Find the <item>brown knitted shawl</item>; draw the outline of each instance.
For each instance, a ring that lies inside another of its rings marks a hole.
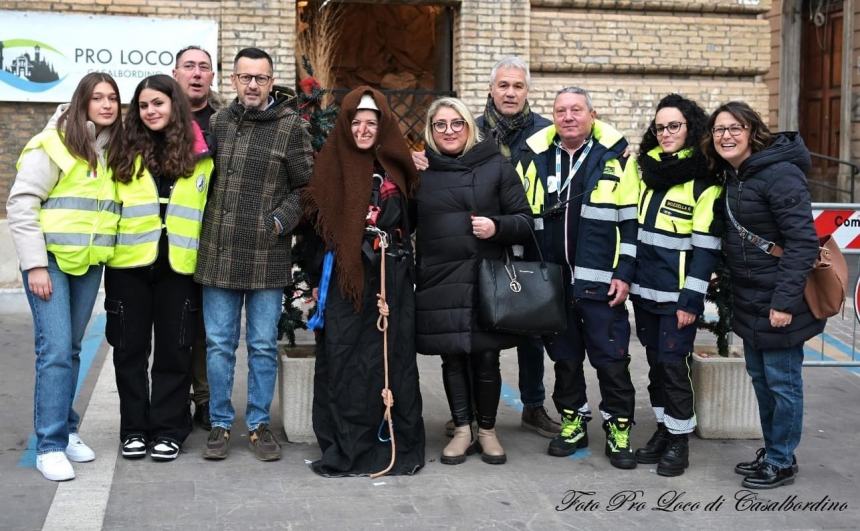
[[[358,309],[363,296],[364,274],[361,252],[367,211],[372,191],[372,177],[375,159],[407,199],[417,185],[418,177],[409,149],[400,131],[398,122],[388,106],[385,96],[368,86],[361,86],[351,91],[344,98],[334,127],[316,160],[310,184],[304,189],[305,213],[314,221],[316,229],[329,248],[335,251],[335,265],[341,290],[345,297],[350,298]],[[370,93],[381,112],[376,142],[370,150],[358,150],[351,132],[351,122],[355,115],[358,103],[365,93]]]

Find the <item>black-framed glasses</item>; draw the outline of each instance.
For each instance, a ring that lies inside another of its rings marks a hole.
[[[251,80],[255,80],[258,86],[262,86],[266,85],[272,80],[272,76],[266,75],[237,74],[233,74],[236,78],[241,84],[246,85],[250,84]]]
[[[663,134],[668,131],[668,133],[673,134],[678,133],[683,125],[686,125],[686,122],[673,121],[665,125],[657,124],[651,127],[651,131],[655,136],[659,136]]]
[[[440,133],[445,133],[450,126],[451,131],[455,132],[455,133],[463,131],[466,125],[466,121],[462,119],[457,119],[450,122],[450,123],[443,120],[440,120],[432,123],[432,126],[435,132]]]
[[[739,124],[733,124],[727,127],[723,126],[717,126],[712,129],[712,133],[715,138],[719,138],[724,136],[727,132],[733,137],[737,137],[741,135],[744,130],[748,128],[748,126]]]

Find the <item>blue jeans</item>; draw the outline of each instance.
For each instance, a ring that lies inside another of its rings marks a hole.
[[[48,273],[52,284],[52,294],[47,302],[32,293],[28,285],[29,271],[22,271],[24,287],[33,317],[36,361],[35,366],[34,423],[37,440],[37,454],[64,451],[68,444],[68,434],[78,432],[79,416],[72,407],[79,373],[81,343],[91,316],[101,279],[102,266],[92,266],[81,276],[69,275],[60,270],[54,257],[49,253]]]
[[[519,373],[518,383],[522,403],[525,408],[543,406],[545,398],[545,389],[543,381],[544,375],[544,352],[542,340],[538,337],[524,337],[517,346],[517,353]]]
[[[207,372],[210,390],[210,417],[212,426],[230,430],[235,416],[231,400],[236,357],[235,352],[239,343],[242,306],[244,301],[246,313],[246,341],[248,353],[248,394],[245,421],[250,432],[260,425],[270,423],[269,409],[273,398],[277,373],[277,326],[282,310],[283,289],[237,290],[203,286],[203,309],[206,333],[207,355]]]
[[[766,453],[765,461],[778,467],[783,468],[791,466],[795,450],[801,440],[803,409],[803,388],[802,375],[803,345],[781,350],[757,350],[752,348],[750,344],[744,341],[744,349],[747,371],[751,378],[758,402],[761,423]]]

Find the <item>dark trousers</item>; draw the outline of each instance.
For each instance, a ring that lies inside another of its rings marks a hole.
[[[654,313],[634,303],[634,311],[638,338],[645,348],[649,367],[649,383],[648,388],[651,404],[655,411],[658,422],[663,422],[672,433],[691,433],[696,425],[694,414],[694,398],[690,373],[690,359],[696,334],[696,323],[687,326],[679,330],[677,326],[677,318],[674,313],[666,315]]]
[[[191,350],[199,320],[200,304],[200,292],[190,276],[176,273],[160,261],[155,266],[129,269],[106,268],[105,277],[107,322],[106,335],[108,342],[115,348],[113,357],[120,402],[120,435],[123,440],[130,435],[141,435],[149,439],[168,438],[181,444],[191,431],[191,419],[188,404],[192,357]],[[148,366],[153,330],[155,340],[151,373],[152,387],[150,391]]]
[[[630,359],[628,352],[630,329],[627,310],[623,304],[611,308],[606,301],[569,298],[567,315],[569,328],[563,333],[543,338],[549,357],[555,362],[556,379],[553,394],[553,400],[560,414],[564,410],[579,411],[590,419],[591,412],[583,409],[587,402],[586,385],[583,366],[586,354],[597,373],[601,396],[600,410],[612,417],[634,418],[635,392],[628,369]]]
[[[517,352],[519,375],[518,381],[521,401],[524,407],[537,407],[543,405],[545,398],[545,390],[543,381],[544,373],[544,348],[541,338],[525,336],[517,346]]]
[[[501,378],[499,360],[500,351],[485,351],[464,355],[442,355],[442,373],[444,387],[455,426],[463,426],[471,424],[473,417],[473,403],[477,414],[477,421],[480,428],[492,429],[495,423],[501,389]],[[471,366],[471,379],[469,372]]]
[[[209,387],[207,373],[207,356],[205,326],[202,312],[199,313],[197,332],[192,348],[192,370],[191,374],[192,382],[192,399],[197,407],[209,402]]]

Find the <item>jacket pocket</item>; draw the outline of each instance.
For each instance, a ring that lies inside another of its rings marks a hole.
[[[106,313],[106,324],[105,333],[106,339],[110,345],[117,349],[121,350],[125,348],[125,344],[124,340],[125,334],[125,321],[123,304],[121,300],[105,298],[104,306]]]
[[[199,320],[200,307],[198,303],[189,299],[184,300],[179,326],[179,332],[178,339],[180,347],[185,348],[191,347],[195,339],[197,332]]]

